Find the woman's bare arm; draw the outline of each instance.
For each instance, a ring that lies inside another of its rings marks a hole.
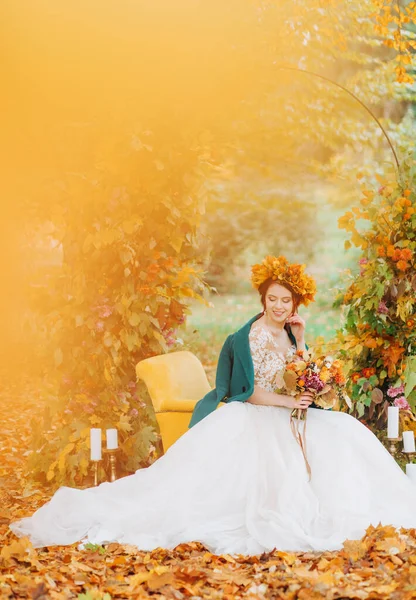
[[[292,396],[267,391],[256,385],[254,387],[254,391],[251,397],[246,401],[256,405],[275,406],[282,406],[290,408],[307,408],[313,402],[313,396],[311,393],[307,392],[302,393],[300,397],[296,398]]]
[[[256,385],[254,387],[254,392],[251,397],[246,400],[253,404],[261,405],[276,406],[286,406],[287,402],[288,396],[283,394],[279,394],[272,392],[267,391]]]

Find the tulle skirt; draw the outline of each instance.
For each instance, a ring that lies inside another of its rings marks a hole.
[[[277,549],[287,551],[319,551],[340,549],[344,540],[361,538],[369,525],[390,524],[396,527],[416,527],[416,488],[372,432],[349,414],[310,408],[307,415],[306,451],[312,475],[310,481],[302,452],[290,429],[290,410],[284,407],[255,406],[249,403],[231,402],[212,413],[188,431],[160,458],[151,466],[114,482],[82,490],[62,486],[50,500],[31,516],[11,524],[12,531],[19,536],[29,536],[35,547],[72,544],[79,541],[103,544],[109,542],[131,543],[143,550],[151,550],[157,547],[172,548],[183,542],[200,541],[212,552],[249,555]]]

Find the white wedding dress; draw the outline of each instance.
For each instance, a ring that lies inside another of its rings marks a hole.
[[[416,527],[416,488],[372,432],[349,414],[312,408],[307,410],[306,449],[312,475],[310,482],[302,452],[292,433],[289,422],[291,409],[283,407],[260,406],[236,401],[227,404],[210,414],[185,433],[165,454],[149,467],[113,482],[82,490],[62,486],[49,501],[31,516],[11,524],[11,530],[19,536],[28,536],[35,547],[71,544],[78,541],[96,543],[117,542],[137,545],[138,549],[149,550],[157,547],[172,548],[183,542],[200,541],[213,553],[256,554],[275,549],[290,551],[319,551],[340,549],[345,539],[360,539],[370,524],[391,524],[397,527]],[[285,358],[274,349],[274,338],[265,328],[253,326],[249,337],[254,367],[256,384],[270,391],[275,389],[274,377],[283,371]]]

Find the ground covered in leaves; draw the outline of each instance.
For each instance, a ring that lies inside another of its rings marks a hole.
[[[0,393],[0,411],[3,416],[0,437],[1,464],[0,471],[0,598],[29,598],[34,600],[65,599],[103,600],[137,598],[197,599],[201,598],[250,599],[375,599],[409,600],[416,597],[416,529],[396,531],[390,527],[370,527],[362,540],[345,541],[343,549],[337,552],[311,553],[289,553],[276,550],[260,556],[245,557],[213,555],[199,543],[183,544],[172,550],[158,549],[152,552],[141,552],[135,546],[112,544],[105,547],[90,545],[80,551],[77,545],[35,550],[27,539],[17,539],[8,528],[9,522],[30,514],[47,500],[51,493],[30,482],[25,469],[30,433],[30,415],[42,409],[40,397],[28,382],[23,393],[21,380],[2,389]]]

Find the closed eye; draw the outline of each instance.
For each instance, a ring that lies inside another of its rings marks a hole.
[[[290,302],[291,300],[291,298],[289,297],[284,297],[286,298],[282,298],[282,301],[286,302]],[[276,298],[270,296],[267,298],[272,301],[276,299]]]

